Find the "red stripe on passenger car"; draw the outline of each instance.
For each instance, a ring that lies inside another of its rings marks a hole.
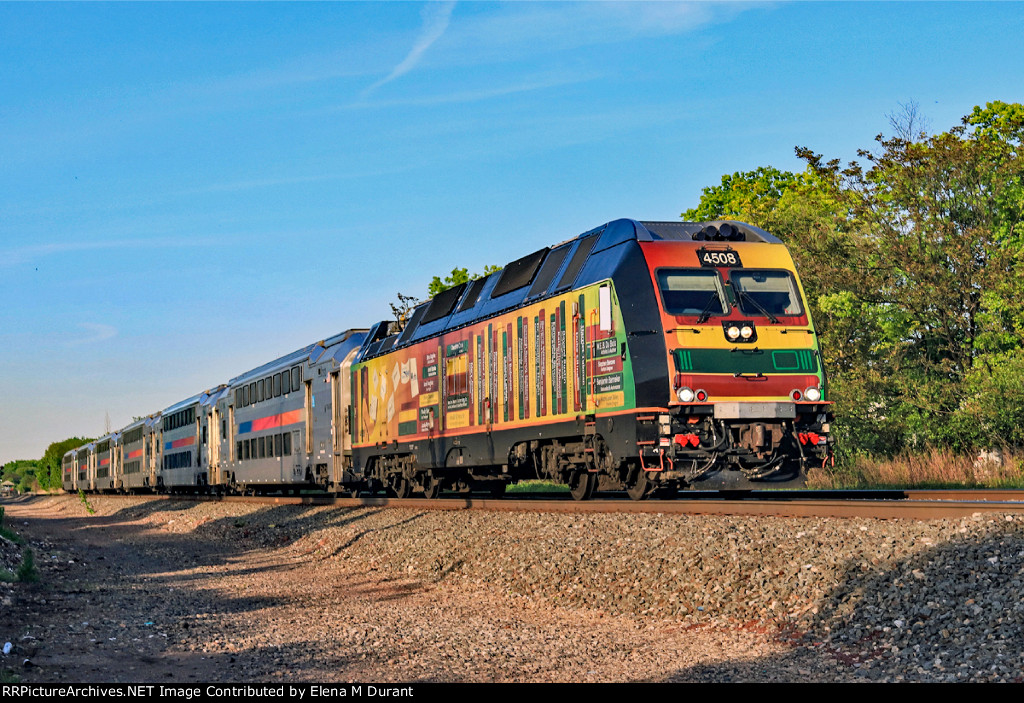
[[[297,423],[301,421],[302,413],[302,409],[295,410],[280,414],[257,419],[252,421],[252,431],[260,431]]]

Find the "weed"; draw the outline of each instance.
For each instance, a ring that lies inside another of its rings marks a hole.
[[[3,507],[0,507],[0,536],[1,536],[14,543],[20,545],[24,545],[24,540],[20,535],[3,525],[5,515]]]
[[[554,493],[569,492],[568,486],[543,480],[529,480],[510,485],[507,489],[508,493]]]
[[[90,515],[95,514],[95,510],[91,505],[86,495],[82,489],[79,489],[78,494],[80,502],[84,505],[87,511]]]
[[[22,582],[35,582],[39,580],[39,574],[35,566],[33,553],[30,548],[25,547],[22,554],[22,562],[17,571],[16,575],[18,580]]]

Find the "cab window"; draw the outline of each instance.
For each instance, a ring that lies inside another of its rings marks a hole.
[[[790,272],[781,270],[754,270],[744,269],[730,271],[730,279],[736,293],[737,301],[743,314],[749,316],[773,317],[778,316],[797,316],[803,313],[802,304],[795,280]]]
[[[717,272],[712,270],[692,269],[662,269],[657,272],[657,279],[664,308],[667,313],[679,316],[686,315],[699,316],[724,315],[728,309],[722,281]]]

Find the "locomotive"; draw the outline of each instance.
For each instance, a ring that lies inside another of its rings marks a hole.
[[[588,499],[595,491],[624,490],[633,499],[675,494],[680,488],[737,489],[802,486],[808,467],[826,462],[831,454],[831,411],[817,338],[791,256],[782,241],[760,228],[738,222],[641,222],[622,218],[511,262],[496,273],[450,288],[414,308],[403,326],[388,320],[309,345],[65,455],[64,487],[70,490],[192,490],[245,491],[317,487],[350,495],[385,490],[395,497],[478,491],[500,496],[510,483],[537,478],[568,485],[573,499]],[[101,474],[102,455],[110,469]]]

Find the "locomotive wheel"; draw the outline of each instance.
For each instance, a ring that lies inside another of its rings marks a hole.
[[[626,492],[630,499],[637,501],[646,499],[655,491],[655,484],[648,479],[647,471],[642,470],[638,470],[634,479],[627,487]]]
[[[394,498],[409,498],[412,493],[412,487],[409,481],[405,477],[399,476],[391,476],[389,480],[388,490]]]
[[[662,487],[657,493],[657,498],[664,500],[674,500],[679,497],[680,485],[676,482],[669,482]]]
[[[570,478],[570,494],[575,501],[589,500],[592,496],[597,482],[595,476],[588,472],[584,471],[580,471],[573,474]]]
[[[442,482],[440,478],[431,477],[427,479],[424,491],[424,494],[427,499],[437,499],[440,495],[442,487]]]

